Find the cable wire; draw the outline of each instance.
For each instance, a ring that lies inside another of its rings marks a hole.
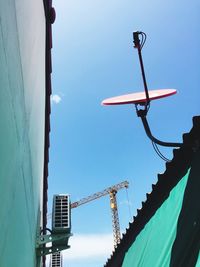
[[[129,212],[130,220],[130,222],[132,218],[130,206],[130,202],[128,192],[127,186],[126,188],[126,193],[128,204]]]
[[[145,33],[144,32],[140,32],[142,38],[140,46],[141,51],[146,41],[146,37],[147,38]]]
[[[152,141],[152,144],[155,151],[158,156],[162,159],[167,162],[168,162],[172,161],[170,160],[163,155],[159,149],[156,143]]]

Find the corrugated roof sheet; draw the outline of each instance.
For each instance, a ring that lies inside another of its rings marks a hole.
[[[191,165],[193,158],[195,154],[200,147],[200,116],[195,116],[197,117],[193,117],[193,126],[190,132],[186,134],[183,134],[183,144],[181,148],[173,150],[173,157],[172,161],[166,164],[166,171],[162,174],[158,174],[158,183],[152,185],[152,191],[150,194],[146,194],[146,201],[142,203],[142,208],[139,210],[137,210],[137,215],[133,218],[133,222],[129,223],[129,227],[123,235],[120,243],[115,250],[104,266],[107,267],[121,267],[125,254],[143,228],[152,217],[158,209],[167,198],[172,190],[180,180],[186,173],[188,169]]]

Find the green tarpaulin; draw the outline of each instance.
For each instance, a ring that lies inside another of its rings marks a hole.
[[[200,187],[199,170],[199,157],[197,156],[193,163],[193,166],[172,190],[169,196],[142,230],[125,255],[122,267],[195,267],[193,266],[200,267],[199,248],[199,212],[200,214],[199,205],[199,191]]]

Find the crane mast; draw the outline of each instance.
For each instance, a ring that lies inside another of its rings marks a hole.
[[[116,248],[120,241],[121,234],[120,233],[120,229],[119,218],[118,214],[117,201],[116,196],[117,192],[118,191],[114,190],[110,192],[110,203],[112,218],[113,235],[114,243],[114,247]]]
[[[125,182],[122,182],[113,186],[107,188],[102,191],[96,193],[87,197],[83,198],[77,202],[71,203],[71,208],[75,208],[79,206],[87,203],[94,200],[104,196],[109,195],[110,199],[110,205],[112,217],[113,236],[114,240],[114,247],[116,248],[120,241],[121,236],[120,233],[120,229],[118,211],[116,195],[119,190],[123,188],[128,188],[129,183],[127,181],[123,181]]]

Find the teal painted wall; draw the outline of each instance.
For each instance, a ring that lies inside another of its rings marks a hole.
[[[44,131],[45,109],[45,21],[43,1],[39,0],[30,1],[26,0],[0,0],[0,267],[9,267],[36,266],[35,245],[35,241],[39,223],[42,210],[42,191],[44,156]]]

